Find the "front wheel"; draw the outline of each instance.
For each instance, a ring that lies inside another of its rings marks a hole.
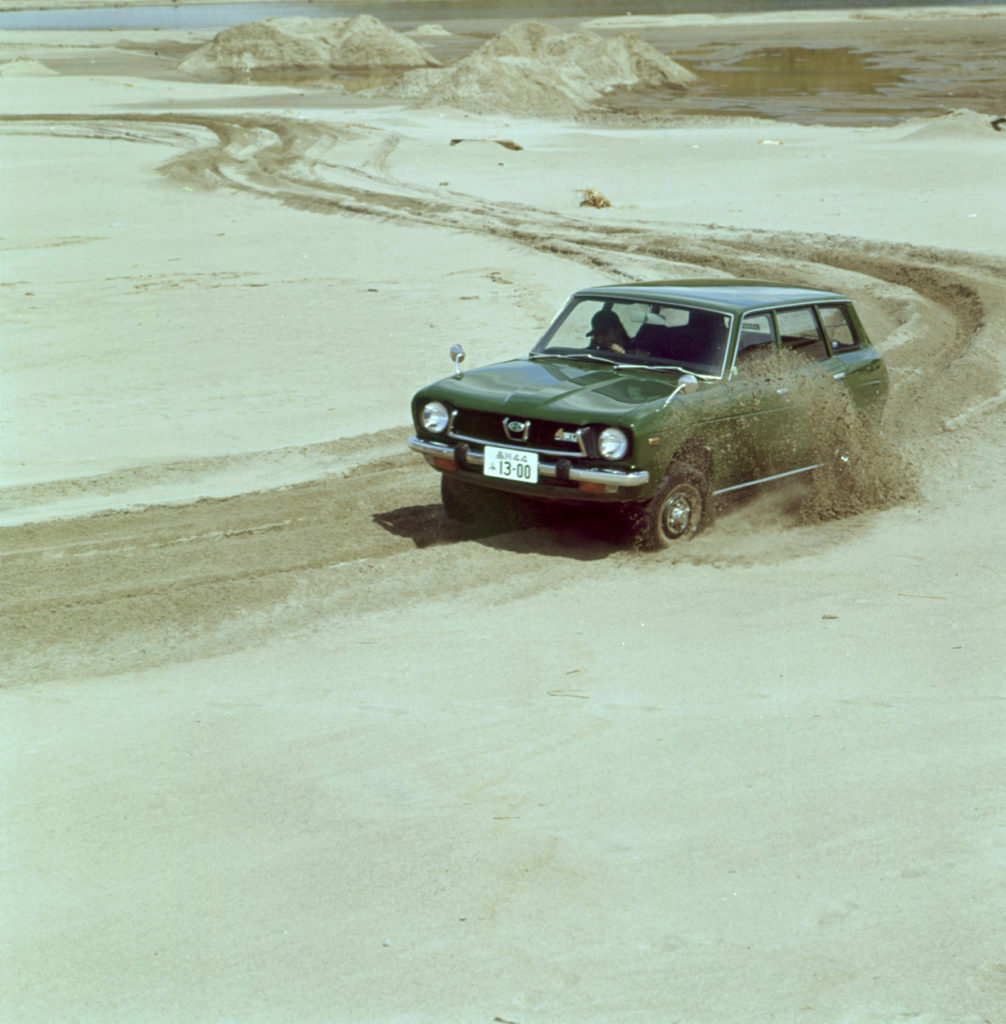
[[[441,473],[441,498],[445,513],[450,519],[467,524],[477,524],[491,531],[497,531],[522,527],[525,517],[521,515],[523,505],[517,496],[504,493],[470,483],[450,473]]]
[[[677,541],[694,537],[711,519],[712,506],[708,482],[698,470],[683,464],[677,464],[670,467],[653,498],[634,512],[633,530],[637,544],[648,551],[665,548]]]
[[[487,496],[485,491],[446,473],[441,473],[441,498],[445,513],[449,518],[459,522],[471,523],[487,517],[492,511],[491,496]]]

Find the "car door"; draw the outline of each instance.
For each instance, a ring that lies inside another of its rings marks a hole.
[[[786,422],[791,415],[788,399],[788,386],[780,379],[777,329],[771,310],[745,314],[740,321],[733,361],[727,380],[730,420],[727,435],[727,463],[718,474],[718,486],[725,489],[776,475],[785,456],[780,441],[787,436]]]
[[[817,313],[824,333],[829,354],[828,369],[833,379],[844,384],[857,410],[869,414],[881,411],[886,395],[887,385],[886,371],[878,354],[868,342],[851,305],[837,303],[817,305]]]
[[[782,432],[778,439],[778,472],[793,472],[819,463],[832,431],[835,418],[840,415],[840,402],[844,392],[841,382],[845,372],[841,363],[831,355],[824,329],[815,306],[807,305],[776,310],[775,316],[780,346],[780,394],[785,404],[785,412],[779,419]]]

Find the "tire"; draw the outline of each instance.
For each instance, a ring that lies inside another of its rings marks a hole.
[[[670,466],[657,491],[650,501],[638,507],[634,514],[633,533],[637,545],[645,550],[656,550],[669,547],[678,542],[691,539],[712,519],[712,498],[708,482],[701,472],[688,465],[677,463]]]
[[[458,480],[456,476],[443,472],[441,476],[441,500],[447,517],[458,522],[469,523],[478,519],[480,510],[480,496],[471,485]]]
[[[459,478],[454,474],[443,472],[441,476],[441,500],[447,517],[458,522],[470,524],[478,523],[493,529],[503,529],[514,524],[515,501],[512,496],[471,484]]]

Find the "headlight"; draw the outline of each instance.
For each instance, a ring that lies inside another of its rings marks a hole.
[[[598,446],[601,456],[612,461],[623,458],[628,453],[629,442],[625,433],[620,428],[608,427],[601,432],[598,439]]]
[[[421,421],[424,428],[433,433],[443,433],[447,428],[449,421],[449,415],[446,406],[438,401],[430,401],[424,406],[421,413]]]

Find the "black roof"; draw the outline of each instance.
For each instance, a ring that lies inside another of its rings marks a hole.
[[[602,286],[579,290],[575,293],[577,297],[588,297],[676,303],[728,313],[740,313],[754,309],[829,301],[850,301],[847,296],[834,292],[755,280],[729,279],[695,279],[643,282],[626,285]]]

